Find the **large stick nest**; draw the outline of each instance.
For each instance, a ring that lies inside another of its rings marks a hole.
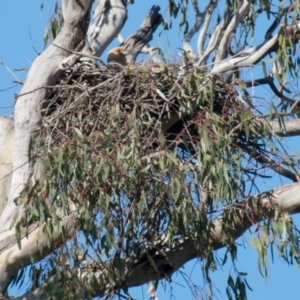
[[[57,206],[69,210],[68,202],[77,207],[79,227],[88,236],[93,235],[94,239],[108,240],[102,246],[108,254],[112,250],[110,240],[115,240],[125,257],[135,254],[142,244],[153,243],[156,237],[167,230],[171,239],[180,232],[186,236],[207,226],[205,217],[199,219],[199,211],[203,212],[201,203],[208,203],[211,199],[223,201],[225,206],[245,192],[240,173],[246,172],[242,167],[242,156],[236,142],[255,143],[258,136],[249,124],[251,112],[243,107],[237,98],[234,86],[223,82],[220,75],[209,76],[206,70],[189,66],[183,69],[177,64],[161,67],[134,65],[125,67],[115,64],[100,67],[84,63],[80,63],[65,71],[50,96],[48,102],[44,103],[40,142],[44,151],[44,173],[38,186],[34,188],[28,187],[29,195],[26,208],[28,222],[41,210],[37,218],[55,215]],[[207,246],[209,236],[205,232],[197,237],[199,244]],[[207,195],[206,199],[198,194],[203,191]]]
[[[191,66],[182,67],[176,64],[160,67],[137,65],[125,67],[115,64],[109,64],[103,67],[84,63],[80,63],[66,71],[57,83],[57,87],[52,93],[49,101],[44,107],[45,121],[51,127],[51,142],[59,146],[72,143],[72,132],[76,127],[76,131],[90,137],[102,135],[108,130],[107,126],[114,120],[114,125],[109,130],[109,135],[114,135],[116,143],[123,134],[127,132],[126,125],[134,119],[141,120],[143,125],[139,127],[141,142],[149,143],[149,137],[152,141],[152,145],[157,143],[153,131],[157,131],[164,135],[171,144],[175,141],[182,141],[183,137],[186,141],[184,148],[192,153],[196,152],[193,145],[201,140],[199,132],[204,129],[212,140],[216,139],[212,126],[217,123],[227,135],[241,121],[239,116],[242,109],[245,109],[237,98],[236,92],[233,86],[223,82],[222,77],[217,75],[209,76],[205,69]],[[244,140],[244,134],[241,130],[235,137]],[[165,126],[170,120],[173,126]],[[165,132],[160,131],[162,127],[166,128]],[[97,143],[102,141],[97,138]],[[216,116],[220,117],[217,121]]]

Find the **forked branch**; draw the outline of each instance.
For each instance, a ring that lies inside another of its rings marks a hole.
[[[120,46],[123,46],[127,50],[128,54],[128,62],[135,62],[138,55],[148,44],[152,39],[154,33],[158,27],[163,21],[163,17],[159,12],[161,8],[157,5],[153,5],[138,31],[123,41]]]

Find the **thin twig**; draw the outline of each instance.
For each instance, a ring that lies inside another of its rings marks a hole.
[[[281,93],[276,87],[274,83],[274,79],[270,76],[267,76],[269,77],[257,79],[253,81],[251,81],[245,82],[246,87],[250,87],[257,86],[265,84],[268,84],[275,95],[281,99],[286,101],[290,103],[290,104],[294,104],[297,101],[286,96]]]
[[[279,115],[280,116],[289,116],[291,114],[295,107],[300,106],[300,99],[298,99],[291,107],[289,111],[285,112],[274,113],[270,114],[259,115],[255,116],[258,118],[262,118],[271,117],[271,118],[275,117]]]
[[[67,86],[62,86],[56,85],[58,86],[43,86],[39,87],[27,92],[15,95],[15,98],[19,98],[20,97],[34,92],[41,89],[50,89],[59,88],[63,88],[67,89],[67,88],[71,89],[75,87],[69,85]]]
[[[84,52],[80,52],[68,49],[65,48],[57,45],[53,43],[51,44],[54,45],[56,47],[69,52],[80,56],[82,57],[86,57],[96,60],[100,61],[101,64],[106,65],[103,60],[98,57],[83,53]]]
[[[290,179],[294,182],[298,182],[298,179],[296,174],[287,169],[283,168],[280,164],[275,162],[274,160],[266,158],[266,157],[256,151],[253,147],[249,147],[239,143],[237,143],[238,148],[239,147],[247,153],[258,162],[264,166],[269,167],[277,173],[284,176],[285,177]]]

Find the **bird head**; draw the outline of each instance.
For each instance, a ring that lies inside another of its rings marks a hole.
[[[118,63],[125,66],[128,64],[127,57],[128,53],[124,47],[116,47],[109,51],[107,58],[107,63],[109,63],[113,62]]]

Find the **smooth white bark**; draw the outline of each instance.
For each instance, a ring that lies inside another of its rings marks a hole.
[[[294,119],[296,120],[285,121],[284,124],[279,124],[279,122],[275,121],[271,121],[270,120],[269,125],[276,135],[280,136],[281,137],[288,137],[299,136],[300,134],[300,119]]]
[[[92,49],[94,56],[100,57],[103,52],[112,41],[118,35],[122,28],[126,20],[127,16],[127,10],[124,5],[122,0],[110,0],[106,1],[98,0],[96,2],[96,9],[90,26],[89,27],[87,35],[88,46]]]
[[[8,194],[10,188],[12,168],[12,155],[14,147],[14,137],[13,122],[13,118],[9,117],[0,117],[0,217],[6,205]]]

